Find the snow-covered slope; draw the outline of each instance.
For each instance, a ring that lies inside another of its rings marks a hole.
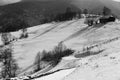
[[[40,51],[47,50],[51,50],[60,42],[64,40],[69,36],[76,32],[77,29],[80,29],[86,27],[86,25],[81,23],[83,23],[83,20],[74,20],[70,21],[57,23],[43,24],[45,25],[36,26],[32,28],[28,28],[29,38],[21,40],[18,40],[18,41],[14,43],[14,47],[15,57],[18,61],[20,67],[23,68],[27,68],[27,67],[32,65],[34,61],[36,54]]]
[[[46,50],[48,51],[53,49],[58,43],[62,41],[68,48],[71,48],[75,50],[75,58],[74,56],[66,58],[63,58],[59,64],[54,68],[51,71],[50,69],[51,72],[57,70],[62,69],[64,69],[59,72],[51,74],[51,75],[39,78],[36,80],[45,80],[50,79],[51,76],[51,80],[63,80],[61,79],[68,80],[106,80],[104,79],[109,80],[108,75],[110,75],[115,74],[113,75],[120,73],[118,72],[120,71],[115,69],[119,69],[120,65],[119,61],[120,45],[120,39],[119,41],[120,35],[120,22],[112,22],[105,25],[97,24],[99,25],[92,26],[88,26],[85,24],[84,23],[84,19],[81,19],[77,20],[68,21],[64,22],[54,23],[45,24],[28,28],[29,37],[26,39],[19,40],[16,42],[14,42],[14,54],[15,58],[16,58],[20,68],[21,68],[21,74],[30,71],[32,71],[32,65],[33,67],[34,60],[37,54],[37,52],[41,51]],[[93,52],[101,50],[103,51],[97,55],[91,54],[91,56],[84,56],[84,58],[80,57],[82,56],[80,55],[83,49],[84,48],[88,48],[92,50]],[[109,56],[115,56],[115,59],[110,59],[112,58]],[[75,67],[72,69],[68,69],[67,71],[68,65],[70,68]],[[58,76],[63,73],[67,73],[64,75]],[[114,77],[110,76],[113,77],[109,79],[114,80],[115,80]],[[98,74],[100,74],[101,75],[97,77]],[[54,76],[56,76],[56,78],[52,78]],[[110,74],[111,69],[113,72],[114,73],[111,72]],[[118,60],[116,60],[117,57]],[[72,73],[72,74],[69,73],[73,72]]]
[[[62,79],[63,80],[119,80],[120,78],[119,73],[120,75],[120,53],[112,53],[111,51],[112,54],[100,57],[96,56],[92,57],[87,57],[84,61],[87,61],[83,63],[83,61],[82,59],[79,64],[80,64],[80,67],[76,68],[76,70],[75,70],[70,74]]]

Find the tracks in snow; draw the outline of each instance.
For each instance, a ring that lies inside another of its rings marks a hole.
[[[52,28],[46,30],[42,33],[38,35],[31,39],[34,39],[45,34],[58,27],[63,24],[65,23],[59,23],[53,26],[49,26]],[[68,26],[76,22],[78,20],[74,20],[76,21],[73,21],[61,27],[63,28]]]

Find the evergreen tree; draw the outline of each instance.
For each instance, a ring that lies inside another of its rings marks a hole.
[[[82,11],[83,10],[79,9],[78,14],[78,18],[81,18]]]
[[[88,14],[88,10],[86,9],[84,9],[83,12],[83,14],[86,14],[84,15]]]
[[[66,13],[71,13],[72,11],[70,7],[69,6],[66,10]]]
[[[106,15],[110,15],[111,14],[111,10],[109,8],[105,7],[103,9],[103,15],[105,16]]]
[[[65,17],[65,20],[71,20],[72,19],[72,11],[71,8],[69,7],[66,10],[65,16],[63,16],[63,18]],[[64,19],[63,20],[64,20]]]

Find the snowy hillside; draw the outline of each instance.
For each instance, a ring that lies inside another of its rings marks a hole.
[[[92,26],[88,26],[84,23],[84,19],[78,19],[80,20],[65,21],[67,22],[52,23],[35,26],[28,29],[29,37],[26,39],[19,40],[16,42],[14,42],[14,50],[15,54],[14,55],[21,69],[21,73],[18,75],[22,75],[33,70],[33,66],[34,60],[36,56],[39,51],[47,50],[48,51],[53,49],[58,43],[62,41],[67,47],[77,51],[71,56],[63,58],[59,64],[55,67],[50,69],[47,73],[51,73],[50,75],[42,77],[37,77],[36,80],[84,80],[118,80],[120,79],[119,75],[120,71],[119,72],[120,62],[120,55],[119,57],[120,49],[120,26],[120,22],[112,22],[105,25],[97,24],[99,25]],[[81,54],[83,50],[83,48],[85,49],[87,48],[94,52],[92,53],[94,54],[87,55],[85,56]],[[41,72],[34,74],[32,74],[38,76],[42,73]],[[52,74],[51,72],[56,72]]]
[[[74,21],[70,21],[57,23],[46,24],[38,26],[33,27],[28,29],[29,37],[29,38],[22,40],[20,40],[14,43],[14,49],[16,54],[15,54],[17,61],[18,59],[19,65],[19,66],[23,68],[27,68],[29,66],[33,64],[35,57],[39,51],[48,50],[48,51],[53,49],[59,42],[63,41],[73,34],[79,29],[86,27],[86,25],[81,23],[83,23],[83,20],[72,20]]]

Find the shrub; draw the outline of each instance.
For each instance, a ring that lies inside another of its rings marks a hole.
[[[93,48],[92,49],[88,49],[88,47],[85,49],[84,47],[83,50],[81,53],[75,55],[76,58],[82,58],[93,55],[96,55],[104,51],[105,50],[101,50],[96,47]],[[98,50],[96,52],[96,50],[97,48]],[[96,48],[95,51],[94,48],[95,48]]]
[[[9,33],[2,33],[1,35],[2,41],[4,44],[5,45],[10,44],[11,40],[12,41],[11,37],[12,39],[12,35]]]
[[[22,29],[22,33],[20,37],[20,39],[25,38],[29,37],[28,36],[27,28],[23,28],[25,29]]]
[[[63,57],[71,55],[74,51],[75,50],[67,49],[66,46],[61,43],[59,43],[58,46],[57,46],[51,51],[45,53],[41,60],[44,61],[50,62],[49,61],[54,63],[57,64],[61,59]]]

